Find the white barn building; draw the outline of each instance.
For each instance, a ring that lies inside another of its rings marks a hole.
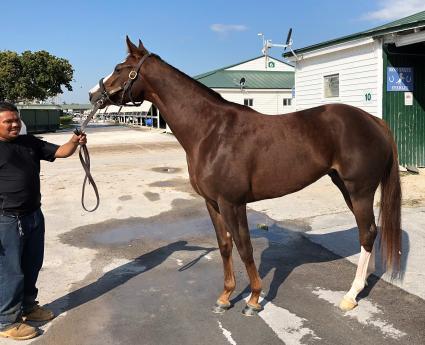
[[[294,71],[294,67],[287,63],[271,57],[260,56],[253,59],[198,75],[193,78],[217,92],[225,99],[232,102],[249,106],[259,112],[271,115],[287,113],[294,110],[293,103]]]
[[[295,64],[295,90],[296,110],[301,110],[329,103],[343,103],[355,106],[385,120],[390,125],[398,144],[400,163],[406,165],[425,166],[425,11],[378,27],[358,33],[295,50],[296,58],[290,52],[283,55]]]

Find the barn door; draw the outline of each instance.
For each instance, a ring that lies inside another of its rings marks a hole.
[[[395,136],[399,153],[399,161],[401,165],[425,166],[425,44],[417,44],[409,46],[397,48],[393,45],[388,45],[384,47],[384,59],[383,111],[383,118],[389,125]]]

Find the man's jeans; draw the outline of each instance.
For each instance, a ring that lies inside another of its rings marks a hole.
[[[21,315],[22,311],[28,311],[32,309],[36,303],[38,289],[35,287],[39,272],[42,266],[44,253],[44,218],[40,208],[37,211],[23,216],[18,216],[0,215],[0,329],[18,321]]]

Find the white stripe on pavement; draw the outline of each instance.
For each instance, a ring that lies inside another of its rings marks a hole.
[[[383,335],[388,336],[394,339],[399,339],[407,334],[397,329],[391,324],[377,317],[378,315],[383,314],[382,310],[374,303],[373,303],[366,298],[360,300],[358,307],[350,311],[344,313],[344,316],[348,316],[355,319],[363,325],[369,326],[372,325],[379,329]],[[317,288],[311,292],[320,298],[338,307],[341,300],[346,292],[342,291],[335,291]]]
[[[218,321],[219,328],[222,330],[223,334],[229,342],[232,345],[237,345],[237,344],[234,340],[231,335],[231,332],[224,328],[221,323],[222,322]]]
[[[310,339],[322,339],[317,337],[313,330],[303,326],[304,322],[307,320],[296,315],[281,307],[279,307],[270,302],[260,298],[260,303],[265,307],[261,312],[257,313],[275,333],[281,341],[282,340],[286,345],[302,345],[307,344]],[[244,300],[248,301],[248,297]]]

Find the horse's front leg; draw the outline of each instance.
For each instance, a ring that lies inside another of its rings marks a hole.
[[[246,205],[235,205],[220,199],[219,205],[219,209],[225,225],[230,231],[241,258],[245,265],[250,281],[251,291],[251,295],[243,313],[248,316],[255,315],[257,312],[262,310],[262,306],[258,303],[262,287],[262,283],[253,258],[253,250],[250,238],[246,212]]]
[[[220,214],[208,200],[206,204],[215,229],[218,243],[223,262],[224,274],[224,289],[219,297],[213,310],[216,313],[223,313],[231,307],[230,297],[234,290],[236,285],[233,267],[232,254],[233,243],[232,242],[232,238],[225,226],[222,218]]]

